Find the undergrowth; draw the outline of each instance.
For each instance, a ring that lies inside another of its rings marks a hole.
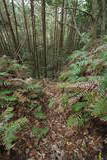
[[[71,107],[72,114],[70,115],[67,120],[67,124],[69,127],[80,126],[78,127],[83,126],[91,120],[97,118],[104,123],[106,123],[107,121],[107,96],[106,98],[107,90],[107,75],[106,77],[107,71],[107,51],[106,47],[99,47],[99,49],[96,48],[95,51],[89,52],[83,50],[79,51],[75,51],[68,59],[69,59],[69,64],[65,70],[61,74],[59,78],[59,80],[63,82],[64,83],[60,83],[60,87],[63,88],[66,93],[71,95],[68,100],[68,102],[70,98],[81,96],[82,98],[72,105],[68,104],[69,107]],[[66,100],[66,95],[61,98]],[[68,103],[67,101],[66,104]]]
[[[35,80],[31,78],[29,78],[30,74],[27,70],[26,66],[19,64],[15,61],[12,60],[5,56],[0,58],[0,112],[1,110],[0,119],[0,144],[4,145],[5,146],[7,150],[11,150],[17,144],[21,137],[19,137],[20,133],[23,132],[24,134],[24,129],[29,128],[27,129],[31,129],[28,127],[31,126],[32,134],[38,139],[40,139],[44,137],[48,132],[48,127],[44,128],[34,126],[34,124],[31,124],[30,120],[31,118],[30,118],[27,113],[29,112],[33,112],[32,117],[35,121],[36,120],[40,122],[46,120],[47,118],[43,108],[44,108],[41,103],[41,98],[42,100],[44,95],[42,85]],[[28,111],[26,114],[22,112],[23,110]]]

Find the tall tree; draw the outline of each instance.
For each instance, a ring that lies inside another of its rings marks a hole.
[[[46,40],[46,9],[45,11],[46,7],[46,1],[45,0],[41,0],[41,5],[42,9],[41,7],[42,22],[42,26],[43,38],[43,45],[44,59],[44,69],[45,67],[44,71],[44,75],[46,79],[47,75],[47,53]]]
[[[62,1],[61,14],[61,27],[60,27],[61,29],[60,34],[60,38],[59,47],[62,51],[63,47],[63,43],[64,37],[64,8],[65,0]]]
[[[102,35],[104,35],[106,30],[106,14],[107,16],[106,12],[107,8],[106,10],[106,0],[101,0],[102,4],[102,17],[101,30]]]
[[[33,54],[34,60],[35,63],[34,63],[36,71],[37,71],[38,79],[40,77],[39,72],[39,65],[38,56],[37,49],[36,36],[36,31],[35,20],[34,7],[34,0],[30,0],[31,10],[31,14],[32,28],[32,35],[33,39],[32,37],[33,41],[32,39],[33,43],[33,50],[32,48],[33,52],[32,50]]]
[[[19,44],[19,39],[18,30],[17,17],[16,19],[15,7],[14,0],[12,0],[12,5],[14,18],[15,24],[15,28],[17,40],[17,44]]]
[[[3,0],[3,2],[5,9],[6,14],[8,21],[10,29],[10,30],[12,37],[13,42],[15,50],[17,49],[17,44],[14,32],[11,21],[9,12],[7,6],[6,2],[7,1]]]
[[[93,21],[92,30],[92,37],[94,41],[97,37],[97,29],[98,17],[97,19],[98,13],[98,5],[97,0],[92,0],[92,11],[94,19]]]

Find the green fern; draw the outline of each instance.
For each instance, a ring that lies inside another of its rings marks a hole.
[[[39,140],[43,138],[48,134],[49,130],[49,128],[38,128],[34,127],[32,130],[32,132],[37,139]]]
[[[84,113],[83,111],[83,113],[81,112],[77,114],[70,115],[67,120],[67,126],[70,127],[81,127],[85,125],[90,119],[91,116],[89,112]]]
[[[14,114],[13,113],[13,109],[14,111],[13,107],[8,107],[0,116],[0,122],[1,120],[4,124],[5,121],[5,123],[10,120],[12,119],[10,118],[12,118]]]
[[[54,98],[50,98],[52,99],[49,99],[49,102],[48,107],[51,108],[55,105],[55,101]]]
[[[102,53],[101,51],[100,58],[103,59],[105,61],[107,61],[107,51],[103,51]]]
[[[7,149],[8,150],[10,150],[14,145],[14,143],[17,139],[16,133],[17,133],[24,127],[27,122],[27,121],[26,117],[22,118],[21,118],[4,126],[4,133],[2,137],[3,138],[3,142]]]
[[[14,116],[13,109],[12,107],[8,107],[0,116],[0,134],[2,142],[6,147],[8,151],[9,150],[14,146],[14,143],[17,139],[16,133],[18,133],[22,128],[23,130],[23,128],[27,122],[27,121],[26,117],[22,118],[19,119],[12,122],[9,122],[13,117]]]
[[[2,78],[9,75],[7,72],[0,72],[0,77],[2,77]]]
[[[1,90],[0,93],[0,98],[2,96],[9,95],[13,93],[13,90],[5,89],[3,90]]]
[[[66,94],[64,94],[61,98],[62,105],[65,107],[67,107],[69,99],[69,96]]]
[[[47,118],[45,114],[42,110],[42,106],[39,106],[34,113],[34,116],[38,119],[43,120]]]
[[[79,112],[83,110],[86,106],[86,102],[79,102],[73,105],[72,106],[72,111],[75,112]]]
[[[42,87],[37,83],[29,83],[31,84],[27,84],[26,87],[27,90],[36,94],[39,95],[43,94],[42,89]]]
[[[101,117],[105,116],[106,113],[107,115],[107,98],[101,98],[101,99],[96,102],[96,103],[92,105],[92,110],[91,108],[92,115],[93,115],[97,116],[101,118]]]
[[[16,102],[17,101],[17,97],[13,96],[2,96],[4,97],[0,97],[0,99],[5,101],[6,102]]]
[[[71,116],[70,115],[68,119],[67,120],[67,126],[70,127],[74,127],[79,126],[80,127],[84,125],[84,120],[82,116],[78,115],[77,116],[75,115]]]

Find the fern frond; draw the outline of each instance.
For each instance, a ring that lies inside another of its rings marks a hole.
[[[38,140],[40,140],[40,139],[45,137],[48,133],[49,132],[49,128],[38,128],[34,127],[32,130],[32,134],[33,133],[35,137],[37,137]]]
[[[106,112],[107,114],[107,99],[105,98],[103,98],[101,99],[94,104],[92,106],[92,110],[91,108],[92,115],[101,117],[102,115],[102,118],[105,114]]]
[[[22,118],[21,118],[15,121],[8,124],[4,127],[5,131],[4,129],[4,133],[2,137],[4,145],[6,146],[7,150],[10,150],[14,145],[14,143],[16,140],[17,139],[16,134],[17,133],[22,129],[27,122],[27,121],[26,117]]]
[[[0,119],[6,123],[8,121],[12,118],[14,114],[13,113],[13,109],[14,111],[13,107],[9,107],[1,114]]]
[[[0,134],[2,142],[6,147],[8,151],[9,150],[14,146],[14,143],[17,138],[16,133],[18,133],[22,128],[23,130],[23,128],[28,121],[26,118],[26,117],[21,118],[17,120],[10,122],[9,121],[13,118],[14,114],[13,109],[12,107],[8,107],[0,116]]]
[[[75,115],[68,117],[67,122],[67,126],[70,127],[74,127],[79,126],[80,127],[84,125],[84,120],[82,116],[80,115]]]

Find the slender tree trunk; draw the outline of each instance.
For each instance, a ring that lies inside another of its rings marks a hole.
[[[64,31],[64,8],[65,0],[63,0],[62,4],[61,13],[61,25],[60,29],[61,27],[60,35],[60,39],[59,46],[62,51],[63,47],[64,33],[63,35]]]
[[[34,71],[37,71],[38,78],[40,78],[39,71],[39,67],[38,56],[37,49],[36,36],[36,31],[35,20],[34,7],[34,0],[30,0],[31,10],[31,15],[32,27],[32,31],[33,41],[32,39],[33,43],[33,53],[34,61],[34,65],[36,70]]]
[[[102,17],[101,30],[101,34],[104,35],[105,34],[106,26],[106,1],[105,0],[101,0],[102,2]]]
[[[15,50],[17,49],[17,44],[15,36],[12,25],[9,12],[8,11],[7,5],[5,0],[3,0],[3,5],[4,3],[5,10],[7,17],[10,29],[11,33],[14,46]]]
[[[5,55],[7,52],[8,56],[10,56],[8,42],[7,44],[6,38],[3,32],[1,30],[1,38],[4,45],[5,51]]]
[[[60,71],[61,70],[62,62],[63,46],[64,40],[64,10],[65,0],[62,1],[61,15],[61,19],[60,32],[59,46],[59,59],[58,70]]]
[[[1,7],[0,10],[1,21],[3,28],[3,32],[5,36],[5,40],[6,39],[9,50],[9,55],[12,57],[14,57],[12,50],[12,46],[11,48],[12,45],[10,39],[10,38],[7,27],[6,28],[5,22],[1,11]]]
[[[54,27],[54,41],[53,39],[54,43],[53,52],[53,57],[52,62],[53,60],[53,67],[54,65],[53,70],[53,77],[54,79],[56,67],[55,60],[57,57],[57,5],[55,8],[55,14]]]
[[[92,27],[92,40],[95,40],[97,37],[97,19],[98,9],[98,5],[97,0],[92,0],[92,10],[94,19]]]
[[[24,0],[22,0],[23,13],[24,19],[25,28],[27,37],[28,48],[31,55],[32,58],[31,46],[30,45],[29,33],[27,24],[27,20],[25,11],[25,7]]]
[[[41,4],[42,10],[41,8],[42,18],[42,26],[43,38],[43,42],[44,56],[44,69],[45,67],[44,71],[44,75],[46,79],[47,75],[47,54],[46,41],[46,10],[45,12],[46,5],[45,0],[41,0]]]
[[[18,26],[16,16],[14,3],[14,0],[12,0],[12,4],[13,12],[15,23],[15,27],[17,40],[17,44],[19,44],[19,39],[18,30]]]

